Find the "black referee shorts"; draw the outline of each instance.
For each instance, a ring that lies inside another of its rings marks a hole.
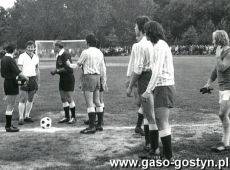
[[[73,74],[69,74],[68,76],[60,76],[59,83],[59,90],[62,91],[74,91],[75,83],[75,78]]]
[[[4,89],[5,95],[18,95],[19,93],[19,87],[17,83],[16,78],[14,79],[5,79],[4,82]]]

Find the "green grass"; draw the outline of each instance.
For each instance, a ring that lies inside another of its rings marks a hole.
[[[29,167],[35,169],[109,169],[108,165],[109,159],[137,159],[137,154],[141,151],[143,139],[132,137],[133,130],[119,131],[111,131],[107,130],[92,136],[83,136],[78,133],[66,133],[62,132],[52,133],[40,133],[22,132],[14,135],[0,132],[2,137],[0,144],[0,168],[12,168],[12,166],[8,166],[9,161],[13,161],[13,165],[24,168]],[[219,122],[218,117],[215,115],[218,111],[218,88],[217,84],[214,85],[215,89],[211,95],[203,95],[199,93],[199,89],[205,84],[215,63],[215,57],[180,57],[174,57],[175,76],[177,95],[176,103],[175,107],[172,111],[170,118],[171,124],[191,124],[214,123]],[[225,158],[229,154],[214,154],[210,152],[210,147],[217,142],[218,142],[221,136],[221,127],[191,127],[173,127],[173,148],[175,157],[181,159],[189,159],[196,158],[217,160]],[[137,106],[136,108],[133,98],[127,98],[125,93],[126,67],[117,67],[107,67],[109,93],[105,93],[105,103],[106,107],[105,120],[105,126],[135,126]],[[32,117],[37,121],[33,124],[27,125],[23,127],[38,127],[40,119],[48,114],[52,117],[54,127],[64,127],[67,125],[58,125],[57,123],[62,108],[58,90],[58,76],[52,77],[49,73],[51,69],[41,69],[41,86],[32,111]],[[86,117],[86,107],[82,93],[78,87],[78,74],[75,70],[76,84],[74,96],[78,113],[82,113],[78,116],[78,123],[69,127],[83,127],[83,121]],[[106,63],[128,63],[128,57],[110,57],[106,59]],[[1,99],[0,104],[0,120],[3,130],[4,122],[4,118],[5,104]],[[14,119],[17,124],[18,114],[16,106],[14,114]],[[3,83],[3,79],[0,79],[0,88],[2,88]],[[94,156],[91,161],[86,161],[90,156]],[[0,97],[3,98],[3,91],[0,90]]]

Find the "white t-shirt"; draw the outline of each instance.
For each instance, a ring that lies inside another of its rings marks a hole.
[[[38,56],[34,54],[32,58],[25,52],[23,53],[19,56],[18,63],[19,66],[22,66],[22,72],[25,76],[29,77],[36,76],[36,67],[38,66],[39,62],[39,58]]]

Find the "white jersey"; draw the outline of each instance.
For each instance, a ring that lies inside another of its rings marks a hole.
[[[150,57],[151,63],[151,65],[152,75],[146,91],[150,93],[152,91],[153,91],[156,86],[168,86],[173,85],[175,84],[174,77],[174,72],[173,59],[171,51],[168,45],[165,41],[161,40],[160,40],[154,45],[153,49],[153,53],[151,53],[152,57]]]
[[[148,71],[150,71],[150,54],[153,50],[153,46],[151,42],[147,40],[145,36],[139,41],[141,42],[136,43],[133,45],[130,58],[127,71],[127,75],[128,77],[131,76],[132,72],[133,72],[139,75],[143,72]]]
[[[19,66],[22,66],[22,72],[25,76],[30,77],[35,76],[37,75],[36,71],[36,67],[38,67],[39,63],[39,57],[36,55],[34,53],[32,58],[25,52],[23,53],[19,56],[18,63]]]
[[[89,47],[89,48],[83,51],[78,61],[78,64],[81,65],[82,65],[84,73],[85,74],[101,74],[103,75],[105,71],[105,66],[103,53],[98,49],[95,47]]]

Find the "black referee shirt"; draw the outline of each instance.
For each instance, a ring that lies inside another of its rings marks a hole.
[[[6,55],[2,58],[1,63],[1,76],[6,79],[15,79],[20,73],[21,72],[18,67],[15,60],[9,56],[6,56]]]

